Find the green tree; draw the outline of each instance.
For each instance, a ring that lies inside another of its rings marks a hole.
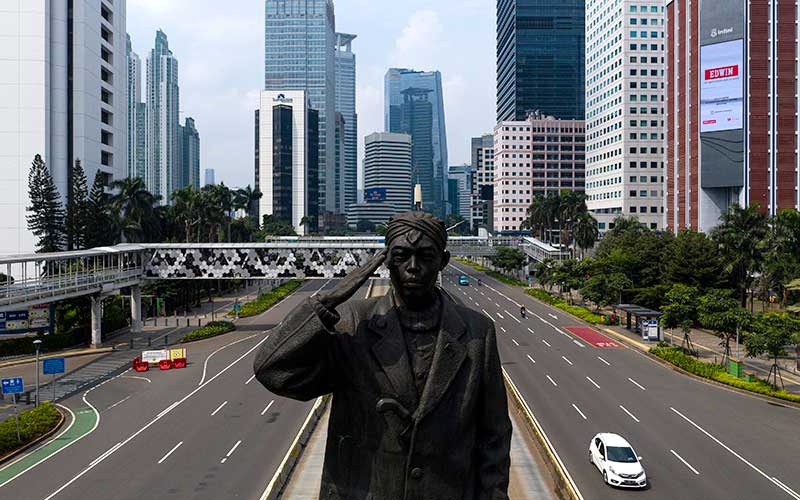
[[[67,202],[65,221],[65,227],[67,250],[85,249],[86,239],[87,225],[91,223],[91,215],[88,211],[88,188],[86,175],[79,159],[75,161],[72,173],[72,182]]]
[[[576,219],[574,227],[574,238],[576,246],[581,250],[581,256],[585,255],[586,250],[593,248],[599,237],[599,231],[597,222],[591,214],[587,211],[579,214]]]
[[[271,215],[263,215],[262,232],[264,236],[297,236],[297,235],[292,225]]]
[[[56,252],[62,250],[64,241],[64,212],[59,194],[52,177],[45,163],[38,153],[33,160],[28,179],[30,204],[26,209],[28,213],[26,218],[29,230],[38,238],[37,245],[38,252]]]
[[[666,295],[666,303],[662,308],[663,313],[660,319],[661,324],[667,328],[674,329],[679,327],[683,333],[682,347],[684,347],[692,353],[695,351],[691,338],[691,330],[697,319],[698,298],[699,293],[697,288],[693,286],[689,286],[679,283],[675,283]]]
[[[637,220],[620,217],[615,220],[615,227],[606,233],[598,245],[595,253],[596,263],[595,268],[604,273],[619,273],[625,275],[631,281],[631,286],[640,289],[651,288],[661,283],[664,264],[664,249],[672,240],[672,233],[657,233],[642,226]]]
[[[530,230],[532,235],[539,238],[540,240],[544,240],[544,230],[547,219],[546,209],[543,195],[535,195],[531,204],[527,210],[527,218],[520,224],[520,230]]]
[[[787,284],[785,288],[787,293],[796,293],[800,292],[800,278],[794,280]],[[796,314],[800,314],[800,304],[794,304],[786,306],[788,311]]]
[[[773,387],[777,388],[779,378],[783,387],[783,382],[780,373],[781,369],[777,361],[778,357],[786,354],[786,346],[800,344],[800,321],[786,313],[766,313],[758,316],[744,341],[747,355],[753,357],[767,354],[772,358],[773,363],[766,381],[772,380]]]
[[[201,194],[190,185],[174,191],[171,196],[172,201],[171,212],[172,218],[182,227],[184,242],[187,243],[191,242],[192,238],[193,229],[199,225],[202,221],[202,214],[200,202]]]
[[[663,282],[667,284],[683,284],[701,290],[719,287],[723,281],[723,271],[724,267],[719,255],[719,249],[716,243],[710,239],[703,233],[687,230],[683,230],[664,247],[664,265]]]
[[[154,220],[154,208],[159,198],[148,191],[143,180],[139,178],[125,178],[113,182],[110,187],[114,192],[109,201],[113,210],[117,211],[120,217],[121,231],[124,241],[131,243],[139,243],[146,242],[151,239]]]
[[[622,300],[622,295],[624,291],[632,286],[631,280],[624,274],[617,272],[607,273],[597,273],[593,274],[586,280],[585,284],[580,291],[583,298],[595,304],[595,309],[598,310],[602,307],[614,306]]]
[[[753,317],[747,310],[740,306],[737,300],[731,296],[731,291],[719,289],[712,289],[699,298],[698,315],[699,322],[702,326],[714,330],[722,335],[723,339],[721,344],[724,348],[723,365],[731,356],[730,342],[740,333],[749,329],[753,321]]]
[[[553,279],[555,268],[557,264],[555,260],[551,258],[545,258],[545,259],[535,264],[534,269],[534,275],[538,282],[547,289],[549,290],[551,285],[554,283]]]
[[[89,196],[87,200],[87,209],[84,215],[86,219],[85,226],[86,230],[85,235],[85,248],[93,248],[112,245],[118,242],[119,229],[117,224],[110,213],[110,204],[101,173],[98,171],[95,176]]]
[[[763,241],[768,232],[767,217],[761,213],[757,204],[744,208],[734,204],[720,217],[721,223],[711,231],[711,238],[719,245],[721,257],[739,298],[742,308],[747,306],[747,291],[751,287],[754,274],[761,268],[764,252]]]
[[[778,212],[770,221],[770,229],[765,242],[766,250],[762,273],[765,292],[773,290],[780,296],[781,304],[785,307],[788,297],[788,291],[785,285],[800,274],[800,213],[792,209],[785,209]]]
[[[495,255],[489,258],[494,266],[507,272],[520,271],[527,261],[526,256],[518,248],[508,247],[497,247]]]
[[[236,209],[242,209],[247,211],[248,216],[254,217],[257,212],[258,205],[258,201],[262,198],[263,194],[258,190],[252,188],[249,184],[244,188],[240,188],[233,192],[235,210]]]
[[[577,261],[573,259],[567,259],[555,267],[553,274],[552,281],[558,285],[560,291],[567,291],[569,298],[569,302],[573,304],[573,297],[572,292],[581,288],[583,284],[583,280],[585,273],[584,267]]]

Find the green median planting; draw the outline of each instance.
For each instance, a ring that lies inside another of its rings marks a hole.
[[[512,278],[501,273],[490,269],[460,257],[456,257],[455,260],[476,270],[482,272],[499,281],[509,285],[523,287],[528,286],[525,282]]]
[[[53,429],[61,421],[61,415],[57,408],[50,402],[44,402],[36,408],[24,411],[19,414],[19,440],[17,434],[16,417],[10,417],[0,423],[0,457],[41,437]]]
[[[650,353],[692,374],[734,387],[756,393],[800,404],[800,396],[789,393],[784,390],[775,389],[770,383],[762,380],[751,382],[737,378],[727,373],[724,366],[712,363],[705,363],[696,359],[680,348],[663,343],[659,343],[656,347],[650,349]]]
[[[528,288],[526,293],[538,300],[553,306],[577,317],[590,324],[603,324],[603,316],[595,313],[583,307],[572,305],[560,298],[554,296],[544,290],[533,288]]]
[[[255,316],[264,312],[279,302],[299,288],[303,282],[302,280],[292,280],[283,284],[272,290],[262,294],[257,299],[242,305],[238,317],[243,318]],[[235,312],[229,312],[228,316],[235,316]]]
[[[181,339],[181,343],[186,343],[213,337],[234,331],[236,327],[232,322],[224,321],[214,321],[185,335]]]

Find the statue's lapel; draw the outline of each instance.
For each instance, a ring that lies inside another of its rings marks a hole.
[[[442,318],[431,369],[427,379],[417,412],[418,421],[433,410],[442,398],[458,372],[466,357],[466,346],[460,341],[466,330],[466,326],[453,307],[451,300],[442,294]]]
[[[387,294],[379,303],[369,325],[371,330],[378,334],[381,338],[372,346],[372,351],[377,360],[379,365],[386,375],[403,405],[412,413],[416,407],[417,403],[416,387],[413,380],[413,376],[404,337],[392,302],[391,295]]]

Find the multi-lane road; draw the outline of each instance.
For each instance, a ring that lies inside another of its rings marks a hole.
[[[61,402],[74,415],[75,425],[65,436],[74,435],[73,430],[85,424],[88,431],[97,422],[94,430],[32,468],[11,465],[0,468],[0,499],[164,499],[169,498],[184,499],[259,498],[274,474],[313,404],[293,401],[272,395],[253,378],[252,364],[256,349],[266,340],[269,331],[301,300],[333,282],[309,281],[295,293],[263,315],[239,321],[237,332],[218,338],[187,345],[190,366],[181,370],[137,372],[128,371],[90,390]],[[358,293],[364,298],[365,287]]]
[[[494,319],[503,366],[533,412],[584,499],[611,499],[639,495],[643,498],[682,499],[800,499],[800,410],[691,379],[612,339],[607,338],[559,310],[533,300],[519,288],[507,286],[480,273],[483,286],[477,286],[477,272],[457,262],[449,267],[442,280],[446,289],[465,304]],[[604,485],[600,474],[588,460],[588,442],[597,432],[614,432],[625,436],[642,458],[651,486],[645,491],[632,492],[612,489]],[[458,286],[458,275],[471,275],[470,286]],[[524,303],[528,318],[520,318],[520,307]]]

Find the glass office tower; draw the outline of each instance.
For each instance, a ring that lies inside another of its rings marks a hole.
[[[525,120],[529,112],[538,110],[544,115],[565,119],[583,119],[585,106],[584,86],[585,50],[585,15],[584,0],[497,0],[497,121]]]
[[[410,134],[412,138],[412,175],[414,184],[421,183],[423,192],[423,208],[441,217],[447,216],[447,171],[448,167],[447,144],[441,75],[439,71],[424,72],[398,68],[390,68],[385,76],[384,98],[385,130],[389,132]]]
[[[320,211],[334,212],[336,206],[335,179],[335,46],[336,42],[334,9],[333,0],[265,0],[265,90],[278,91],[304,90],[310,101],[310,107],[319,111],[319,203]]]
[[[336,78],[336,111],[341,113],[344,121],[343,182],[342,192],[337,194],[337,198],[344,209],[350,205],[357,202],[357,166],[358,126],[356,110],[356,56],[352,49],[352,42],[357,36],[353,34],[337,33],[335,58]]]

